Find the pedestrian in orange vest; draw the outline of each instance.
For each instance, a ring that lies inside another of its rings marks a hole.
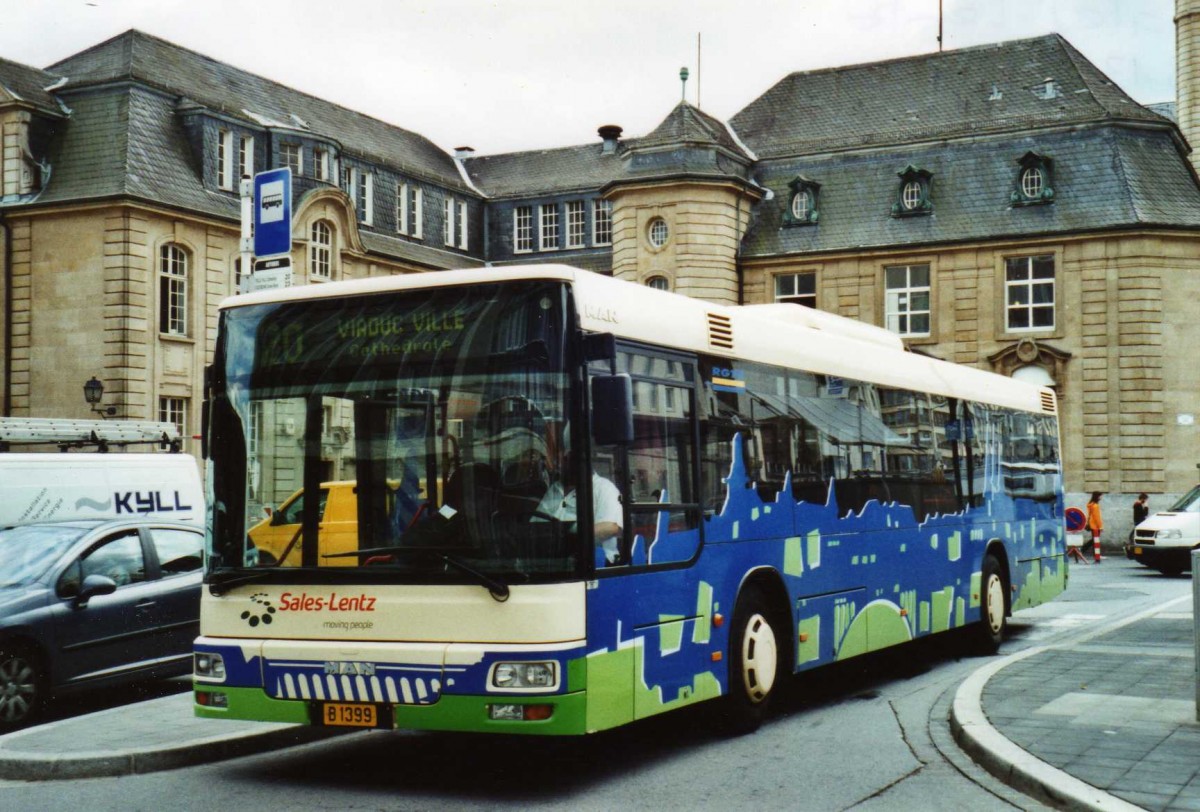
[[[1092,534],[1094,554],[1094,559],[1097,563],[1102,560],[1100,539],[1103,526],[1102,514],[1100,504],[1102,493],[1097,491],[1092,493],[1091,498],[1086,507],[1087,513],[1086,527]]]

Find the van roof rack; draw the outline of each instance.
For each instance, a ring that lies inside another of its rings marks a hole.
[[[0,417],[0,451],[9,451],[12,445],[56,445],[64,452],[72,448],[93,448],[99,452],[107,452],[110,446],[122,447],[133,444],[156,444],[175,453],[182,449],[182,437],[178,427],[173,422],[49,418]]]

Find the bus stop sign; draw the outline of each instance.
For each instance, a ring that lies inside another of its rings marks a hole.
[[[289,167],[258,173],[254,176],[253,203],[254,216],[253,221],[253,253],[258,259],[291,254],[291,171]]]

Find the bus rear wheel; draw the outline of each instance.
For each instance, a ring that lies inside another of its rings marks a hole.
[[[730,635],[730,647],[728,680],[729,692],[725,700],[725,718],[727,730],[736,735],[752,732],[761,725],[766,716],[780,678],[780,645],[767,601],[759,590],[751,587],[740,596],[735,607]]]
[[[980,654],[987,655],[994,654],[999,650],[1007,625],[1007,608],[1005,598],[1006,587],[1002,569],[996,557],[989,553],[983,558],[980,587],[980,621],[972,628],[974,650]]]

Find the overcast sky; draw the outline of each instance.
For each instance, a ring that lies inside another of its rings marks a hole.
[[[937,51],[938,0],[197,0],[0,0],[0,57],[43,68],[133,27],[263,76],[424,135],[446,149],[466,144],[485,154],[585,143],[595,139],[599,124],[621,124],[629,137],[645,134],[660,122],[681,98],[679,68],[688,66],[687,100],[726,120],[788,73]],[[1174,0],[942,0],[946,50],[1056,32],[1063,35],[1136,100],[1149,104],[1174,99]]]

